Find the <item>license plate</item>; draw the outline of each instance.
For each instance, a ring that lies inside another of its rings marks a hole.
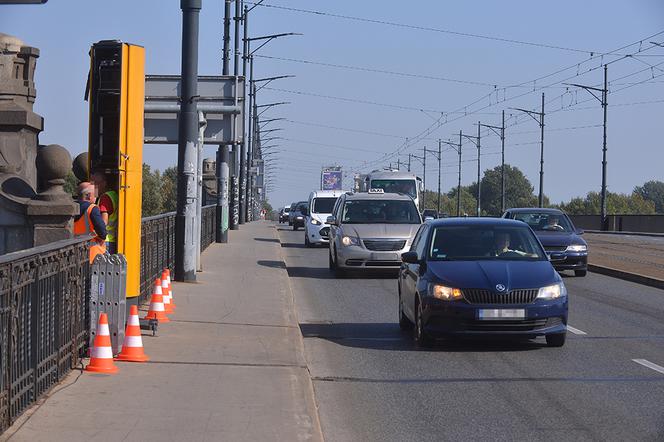
[[[516,319],[525,319],[525,309],[478,309],[478,318],[482,320],[493,320]]]

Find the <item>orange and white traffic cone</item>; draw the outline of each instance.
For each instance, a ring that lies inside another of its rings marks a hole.
[[[86,371],[110,374],[117,373],[118,369],[113,362],[113,354],[109,330],[108,319],[106,313],[101,313],[99,318],[96,335],[91,353],[90,363],[86,367]]]
[[[176,306],[174,302],[173,291],[171,283],[170,272],[170,271],[167,267],[162,273],[162,281],[166,280],[168,289],[170,306],[172,310],[175,310]]]
[[[149,360],[148,356],[144,352],[142,341],[139,318],[138,315],[138,308],[135,304],[130,307],[130,315],[128,319],[123,346],[121,353],[118,355],[117,360],[132,362],[145,362]]]
[[[168,284],[163,273],[162,272],[161,286],[162,294],[163,298],[164,310],[166,314],[173,314],[173,309],[171,303],[170,293],[169,289]]]
[[[158,277],[155,281],[153,292],[148,313],[144,319],[155,319],[161,322],[165,323],[170,322],[169,318],[166,316],[165,311],[162,292],[162,282]]]

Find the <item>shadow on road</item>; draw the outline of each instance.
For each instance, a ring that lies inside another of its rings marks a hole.
[[[306,246],[302,243],[288,243],[282,242],[281,245],[281,247],[288,248],[306,248]]]
[[[258,260],[257,263],[258,265],[271,268],[279,268],[284,269],[286,268],[286,264],[282,261],[272,260]]]
[[[287,272],[290,277],[306,278],[319,279],[335,279],[334,275],[328,268],[314,267],[297,267],[287,266]]]
[[[264,238],[254,237],[255,242],[256,241],[263,242],[268,242],[277,243],[281,242],[277,239],[275,238]]]
[[[417,348],[413,341],[411,332],[403,332],[396,323],[303,323],[299,325],[304,338],[320,338],[347,347],[378,350],[403,351],[463,353],[470,352],[519,352],[539,349],[547,346],[542,342],[522,339],[496,338],[483,337],[479,338],[455,338],[439,339],[431,348],[423,349]]]

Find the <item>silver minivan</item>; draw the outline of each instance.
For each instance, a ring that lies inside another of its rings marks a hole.
[[[415,235],[422,221],[420,214],[412,198],[406,194],[383,193],[382,189],[370,189],[369,193],[346,193],[337,200],[332,214],[327,221],[330,225],[329,242],[329,266],[338,276],[342,276],[349,270],[385,269],[398,270],[401,265],[401,253],[408,251]]]

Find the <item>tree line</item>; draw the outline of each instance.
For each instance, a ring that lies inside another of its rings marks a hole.
[[[651,180],[640,186],[636,186],[630,194],[607,192],[607,214],[664,214],[664,181]],[[534,191],[534,187],[519,168],[505,163],[506,207],[536,207],[538,203],[538,198]],[[481,180],[481,210],[483,216],[501,216],[501,165],[492,169],[486,170]],[[558,208],[570,214],[600,214],[600,192],[591,191],[582,197],[574,197],[569,201],[553,205],[545,194],[544,198],[544,206]],[[475,216],[476,212],[477,181],[461,188],[461,215]],[[457,212],[457,186],[448,192],[441,195],[441,212],[454,216]],[[436,209],[438,202],[438,193],[427,189],[424,193],[424,204],[427,209]]]

